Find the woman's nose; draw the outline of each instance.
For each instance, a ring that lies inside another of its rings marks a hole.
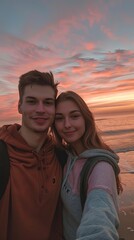
[[[70,120],[67,118],[65,120],[65,127],[68,128],[71,126]]]

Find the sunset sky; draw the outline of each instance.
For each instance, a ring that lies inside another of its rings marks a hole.
[[[17,112],[18,93],[17,88],[19,76],[24,73],[31,70],[36,69],[40,71],[53,71],[56,81],[60,82],[59,87],[59,92],[69,90],[74,90],[82,96],[96,115],[117,114],[131,114],[134,110],[134,0],[26,0],[1,0],[0,5],[0,104],[0,124],[19,121],[20,116]]]

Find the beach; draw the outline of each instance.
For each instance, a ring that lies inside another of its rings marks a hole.
[[[134,240],[134,192],[133,188],[134,180],[134,174],[132,173],[123,173],[122,175],[121,173],[121,178],[123,185],[124,190],[123,191],[119,198],[119,205],[120,211],[119,209],[120,225],[119,232],[120,236],[126,240]]]
[[[119,204],[120,212],[119,210],[120,222],[120,227],[119,232],[120,236],[124,238],[126,240],[134,240],[134,151],[129,151],[125,152],[119,153],[120,159],[120,163],[119,163],[121,171],[121,180],[123,187],[123,192],[119,197]]]

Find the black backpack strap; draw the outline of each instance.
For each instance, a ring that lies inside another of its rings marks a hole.
[[[81,171],[80,178],[80,198],[81,202],[82,210],[84,209],[84,205],[86,200],[87,194],[88,184],[88,180],[91,173],[93,169],[98,162],[103,161],[107,162],[112,165],[113,168],[116,176],[118,175],[120,171],[118,165],[116,165],[113,161],[108,158],[104,156],[97,156],[95,157],[89,157],[86,161]]]
[[[55,149],[57,157],[63,169],[64,167],[65,163],[66,165],[68,155],[67,154],[65,150],[56,146],[55,145]]]
[[[0,140],[0,199],[1,199],[5,190],[9,179],[10,169],[10,163],[9,159],[8,154],[6,143],[2,140]]]

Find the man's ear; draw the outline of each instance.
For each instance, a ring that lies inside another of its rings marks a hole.
[[[21,115],[22,114],[21,105],[20,99],[18,102],[18,111]]]

